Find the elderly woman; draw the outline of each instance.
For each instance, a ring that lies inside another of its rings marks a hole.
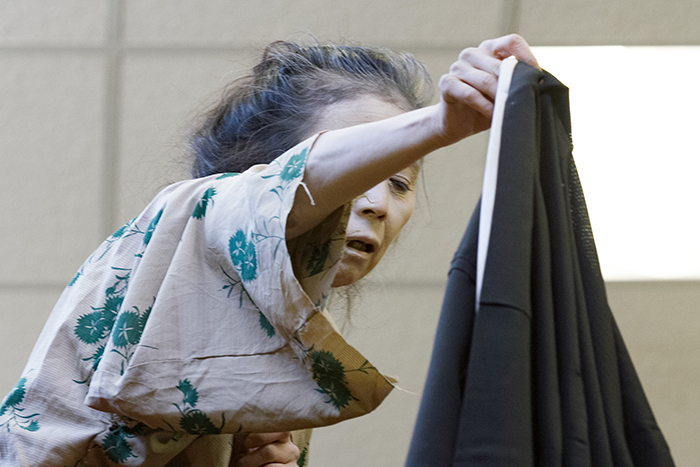
[[[244,467],[268,465],[306,465],[310,428],[334,423],[372,411],[391,390],[392,384],[341,337],[323,307],[331,288],[353,284],[374,268],[412,215],[421,157],[489,127],[500,61],[511,55],[537,66],[525,40],[512,34],[465,50],[440,81],[440,101],[427,107],[432,91],[427,71],[408,55],[360,47],[328,46],[301,47],[287,42],[271,43],[250,76],[234,82],[192,137],[195,159],[192,178],[164,189],[141,214],[116,231],[86,260],[57,303],[20,379],[0,407],[0,464],[9,466],[118,465],[236,465]]]

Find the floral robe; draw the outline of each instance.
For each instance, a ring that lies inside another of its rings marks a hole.
[[[4,466],[75,466],[114,465],[143,466],[185,465],[226,466],[230,457],[232,433],[300,430],[331,424],[372,411],[390,391],[393,385],[343,339],[323,309],[345,241],[347,210],[339,209],[315,229],[287,243],[285,236],[286,220],[303,177],[306,157],[315,141],[314,136],[265,166],[255,166],[241,174],[228,173],[175,183],[159,193],[146,209],[107,238],[80,268],[59,299],[18,382],[0,405],[0,464]],[[309,446],[302,443],[300,465],[305,465]]]

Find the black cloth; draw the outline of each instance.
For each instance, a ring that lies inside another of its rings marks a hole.
[[[475,312],[475,273],[479,207],[475,211],[451,267],[428,376],[406,466],[568,466],[673,466],[671,454],[654,418],[609,307],[583,195],[571,153],[568,89],[547,73],[518,62],[513,75],[504,117],[494,213],[479,310]]]

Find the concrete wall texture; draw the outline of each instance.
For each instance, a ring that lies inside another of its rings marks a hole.
[[[0,396],[13,386],[56,299],[87,255],[111,232],[138,212],[162,186],[188,176],[186,135],[196,113],[224,83],[243,72],[263,45],[278,38],[308,40],[310,32],[321,41],[345,39],[412,52],[429,67],[436,81],[463,48],[508,32],[519,32],[533,45],[700,45],[700,3],[693,0],[666,2],[650,0],[475,0],[397,1],[347,0],[336,5],[322,0],[170,0],[5,0],[0,5],[0,133],[2,164],[0,171],[0,353]],[[311,466],[403,466],[428,362],[448,265],[479,194],[487,136],[481,135],[430,156],[425,163],[425,187],[430,201],[421,200],[413,222],[381,269],[362,287],[349,337],[385,373],[400,376],[400,388],[373,415],[316,431],[312,444]],[[679,466],[692,466],[700,456],[700,344],[700,284],[693,282],[608,283],[610,301],[654,410]]]

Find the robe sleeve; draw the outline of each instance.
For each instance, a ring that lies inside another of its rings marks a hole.
[[[297,191],[301,189],[306,160],[316,136],[295,147],[266,166],[256,166],[241,174],[222,174],[179,183],[166,188],[129,227],[104,257],[101,299],[90,308],[106,307],[111,296],[120,302],[108,337],[97,343],[102,346],[84,403],[95,409],[128,417],[154,429],[195,434],[284,431],[327,425],[372,411],[390,391],[393,385],[341,337],[323,309],[344,245],[347,209],[339,209],[311,231],[287,243],[285,236],[286,221]]]

